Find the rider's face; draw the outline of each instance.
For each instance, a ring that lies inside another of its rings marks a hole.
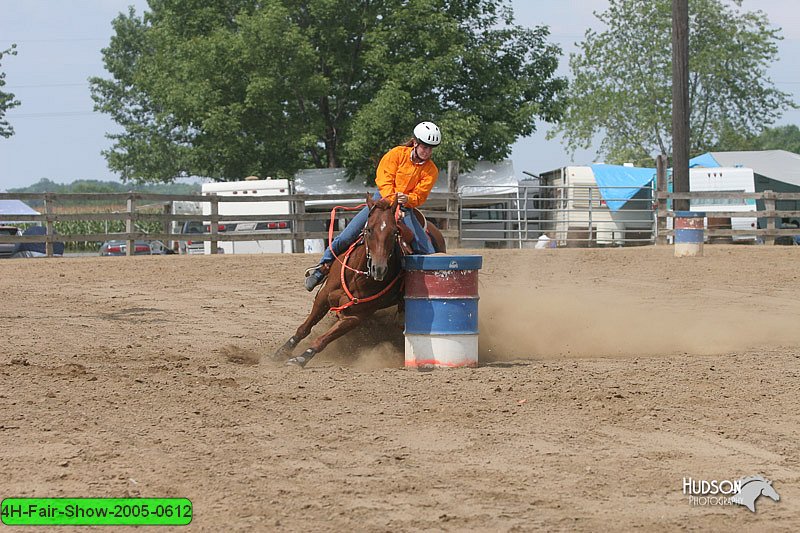
[[[432,154],[433,147],[417,141],[415,143],[415,149],[417,157],[420,161],[425,161],[429,160]]]

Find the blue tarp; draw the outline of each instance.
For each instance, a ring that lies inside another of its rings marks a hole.
[[[591,166],[599,191],[610,211],[617,211],[630,199],[655,178],[656,170],[651,168],[644,168],[599,164]]]
[[[691,168],[696,167],[715,168],[721,166],[716,160],[711,153],[706,153],[690,159],[689,162],[689,167]]]

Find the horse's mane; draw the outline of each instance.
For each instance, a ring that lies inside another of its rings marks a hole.
[[[382,198],[374,202],[373,207],[376,208],[385,210],[390,208],[392,204],[387,198]]]
[[[753,475],[755,476],[750,476],[743,478],[739,480],[741,484],[742,487],[747,484],[754,481],[759,481],[767,483],[769,483],[765,478],[759,475]]]

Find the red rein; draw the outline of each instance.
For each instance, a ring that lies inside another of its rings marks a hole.
[[[358,239],[348,249],[344,255],[344,261],[337,256],[331,247],[331,251],[337,261],[341,263],[343,268],[340,271],[340,281],[342,287],[349,299],[349,301],[341,306],[331,307],[329,311],[339,312],[352,306],[360,303],[364,303],[375,300],[385,295],[402,277],[402,272],[397,276],[385,287],[378,293],[368,297],[360,298],[353,296],[346,283],[345,276],[345,269],[348,269],[356,273],[368,276],[368,272],[363,272],[347,265],[347,262],[352,252],[359,243]],[[335,221],[335,214],[337,209],[352,210],[360,210],[367,204],[361,204],[355,207],[335,206],[331,212],[331,222],[329,228],[329,242],[333,242],[333,229]],[[398,220],[400,213],[400,207],[398,204],[394,219]]]

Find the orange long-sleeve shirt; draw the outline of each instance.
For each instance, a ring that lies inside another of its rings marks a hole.
[[[397,146],[386,153],[380,161],[376,175],[376,184],[381,194],[385,198],[398,192],[408,194],[407,207],[418,207],[425,202],[438,177],[438,169],[431,159],[422,164],[412,162],[411,157],[412,147]]]

